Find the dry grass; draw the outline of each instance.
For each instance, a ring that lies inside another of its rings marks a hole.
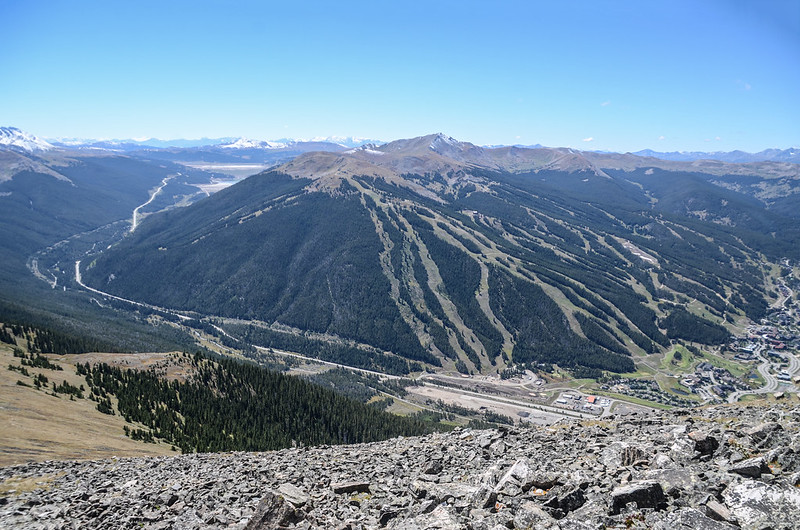
[[[60,383],[66,381],[74,386],[87,385],[82,377],[75,373],[74,359],[89,360],[89,356],[47,356],[54,362],[63,367],[63,372],[28,367],[29,377],[8,369],[9,364],[20,366],[20,359],[14,358],[10,348],[3,345],[0,349],[0,467],[32,461],[100,458],[172,454],[170,446],[162,444],[150,444],[134,441],[124,435],[125,420],[118,415],[110,416],[97,411],[95,402],[87,399],[70,400],[69,396],[61,394],[54,396],[33,387],[32,377],[37,373],[42,373],[52,382]],[[116,359],[134,361],[134,356],[116,355]],[[166,354],[151,354],[150,361],[155,361],[157,355],[163,360]],[[28,383],[30,387],[16,385],[18,380]]]
[[[11,477],[0,483],[0,494],[4,495],[9,494],[18,494],[28,492],[43,490],[48,490],[52,486],[52,482],[65,475],[64,471],[60,473],[29,477]]]
[[[85,354],[75,354],[60,356],[47,356],[52,360],[56,360],[65,363],[74,367],[78,363],[87,363],[91,365],[102,363],[126,369],[145,370],[153,369],[161,376],[170,381],[174,380],[185,381],[194,373],[189,359],[183,358],[179,353],[142,353],[126,354],[104,353],[87,353]]]

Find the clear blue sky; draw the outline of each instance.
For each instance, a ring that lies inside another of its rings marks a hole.
[[[800,147],[800,1],[774,1],[481,1],[314,2],[218,1],[68,1],[0,0],[0,125],[12,125],[42,137],[159,138],[242,136],[259,139],[347,135],[389,140],[439,132],[479,144],[535,144],[621,151],[649,148],[660,150],[761,150],[768,147]]]

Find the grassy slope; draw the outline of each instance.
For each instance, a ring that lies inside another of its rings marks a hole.
[[[75,386],[86,385],[82,377],[76,374],[74,364],[81,356],[58,357],[48,356],[54,363],[62,366],[63,372],[29,367],[29,378],[7,368],[9,364],[20,366],[19,359],[13,357],[11,347],[4,344],[0,346],[0,460],[0,466],[4,466],[32,461],[75,459],[88,459],[173,454],[168,445],[160,444],[150,444],[134,441],[124,435],[123,428],[126,423],[119,415],[111,416],[100,413],[96,408],[96,403],[87,399],[71,401],[68,396],[61,394],[53,396],[35,388],[19,386],[16,382],[21,380],[31,385],[35,373],[42,373],[52,382],[59,384],[65,380]]]

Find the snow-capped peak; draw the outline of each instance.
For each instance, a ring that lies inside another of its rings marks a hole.
[[[20,130],[15,127],[0,127],[0,146],[8,148],[23,150],[29,152],[49,150],[55,148],[51,144],[29,133]]]
[[[309,139],[308,142],[324,142],[337,144],[349,148],[356,148],[369,143],[377,145],[383,144],[384,142],[377,140],[367,138],[351,136],[316,136]],[[303,141],[302,139],[297,141]]]
[[[374,155],[385,155],[386,153],[382,151],[377,150],[377,145],[373,143],[367,143],[344,152],[346,153],[355,153],[359,152]]]
[[[458,147],[460,146],[460,142],[454,138],[450,136],[445,135],[439,132],[431,142],[429,146],[431,150],[435,151],[443,146]]]
[[[254,140],[245,138],[238,138],[235,142],[227,144],[221,145],[218,147],[225,149],[280,149],[288,147],[287,143]]]

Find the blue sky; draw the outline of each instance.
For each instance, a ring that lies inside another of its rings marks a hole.
[[[389,140],[439,132],[479,144],[529,144],[623,151],[651,148],[659,150],[757,150],[800,146],[800,1],[504,1],[292,2],[175,0],[150,2],[0,0],[0,125],[12,125],[43,137],[134,138],[138,137],[183,138],[242,136],[259,139],[347,135]]]

